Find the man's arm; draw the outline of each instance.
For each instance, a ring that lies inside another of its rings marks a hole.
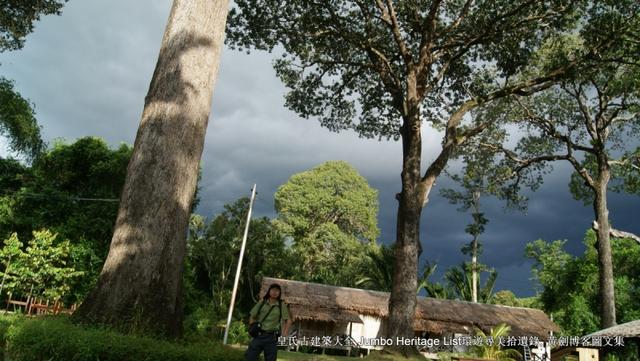
[[[261,302],[259,302],[252,308],[250,312],[249,325],[257,321],[258,313],[258,312],[260,308]]]
[[[283,317],[285,321],[284,325],[282,329],[282,335],[284,336],[288,336],[289,334],[289,328],[292,324],[291,317],[288,306],[285,304],[283,308],[284,312],[284,317]]]
[[[283,331],[282,335],[284,336],[288,336],[289,332],[289,328],[292,323],[290,319],[287,319],[283,327]]]

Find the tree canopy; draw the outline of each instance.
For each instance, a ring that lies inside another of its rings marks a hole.
[[[42,15],[54,14],[59,15],[64,5],[68,0],[21,0],[17,1],[7,1],[0,5],[0,52],[8,50],[16,50],[24,47],[25,37],[34,30],[34,22],[39,20]]]
[[[292,250],[295,257],[295,263],[303,280],[321,282],[345,286],[354,285],[368,246],[374,243],[379,233],[377,222],[378,201],[377,193],[357,171],[345,162],[339,161],[330,161],[322,164],[310,170],[293,175],[286,183],[279,187],[275,195],[275,206],[278,216],[274,222],[281,232],[292,239]]]
[[[328,2],[256,0],[240,0],[230,14],[227,42],[234,47],[284,51],[275,65],[276,72],[289,89],[286,105],[305,117],[317,117],[323,125],[332,130],[353,129],[367,137],[400,137],[401,117],[417,111],[424,113],[426,121],[442,126],[463,101],[472,98],[497,98],[495,77],[505,78],[514,75],[535,56],[536,49],[561,29],[571,26],[582,10],[566,1],[370,1],[345,0]]]
[[[33,231],[42,228],[47,228],[59,233],[61,237],[76,241],[83,239],[93,241],[100,253],[105,253],[115,219],[118,201],[131,151],[130,147],[124,144],[115,149],[111,149],[104,140],[93,137],[84,137],[71,144],[58,142],[29,167],[22,166],[12,160],[1,160],[0,162],[7,171],[0,179],[2,188],[0,195],[0,203],[7,213],[0,222],[0,234],[4,237],[15,231],[21,239],[28,239]]]
[[[9,238],[14,231],[20,240],[30,240],[35,232],[45,229],[56,235],[58,240],[67,240],[71,242],[70,255],[77,270],[84,272],[83,276],[72,278],[70,285],[71,296],[74,300],[82,299],[94,284],[107,252],[110,238],[115,220],[118,202],[128,162],[131,155],[131,148],[124,144],[115,149],[110,148],[103,139],[92,137],[84,137],[72,143],[57,142],[30,165],[24,165],[14,159],[0,159],[0,239]]]
[[[317,118],[323,126],[335,131],[353,129],[363,137],[402,138],[402,188],[399,194],[394,282],[389,305],[390,314],[388,332],[390,336],[410,336],[415,312],[418,257],[420,253],[420,216],[436,180],[460,146],[496,123],[496,118],[465,117],[470,112],[487,103],[514,94],[531,94],[548,87],[572,72],[598,65],[598,54],[620,40],[631,26],[623,20],[607,27],[600,20],[611,4],[595,5],[588,1],[501,1],[379,0],[373,1],[345,0],[326,2],[299,0],[283,2],[275,0],[238,0],[229,17],[227,40],[231,47],[282,51],[280,59],[275,62],[276,73],[287,87],[286,105],[302,116]],[[424,122],[443,131],[441,151],[432,155],[424,173],[422,169],[422,147],[421,128]],[[566,32],[585,37],[587,46],[581,53],[557,44],[556,39]],[[634,11],[625,3],[624,11]]]
[[[27,159],[32,160],[45,149],[45,145],[41,138],[40,128],[35,117],[35,112],[31,103],[15,90],[13,82],[3,77],[0,77],[0,136],[6,137],[11,151],[24,155]]]
[[[377,191],[371,188],[363,177],[351,166],[347,163],[342,161],[331,161],[322,164],[310,170],[293,175],[286,183],[279,187],[275,195],[275,207],[278,214],[277,223],[285,233],[296,240],[311,236],[314,233],[319,232],[319,228],[331,223],[336,226],[335,231],[343,233],[363,241],[374,241],[380,233],[377,224],[377,216],[378,206]]]
[[[39,153],[45,149],[45,145],[41,138],[40,129],[37,123],[33,105],[14,89],[14,85],[12,81],[0,76],[0,136],[5,136],[9,142],[9,150],[23,155],[29,160],[33,160]],[[32,32],[34,27],[33,23],[39,20],[41,15],[55,14],[59,15],[63,6],[68,0],[21,0],[19,1],[4,1],[0,7],[0,53],[9,50],[21,49],[24,45],[26,35]]]

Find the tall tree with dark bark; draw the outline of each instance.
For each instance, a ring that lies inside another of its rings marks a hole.
[[[171,336],[179,336],[182,330],[182,275],[190,213],[198,176],[198,166],[203,148],[206,129],[210,112],[212,95],[223,43],[228,4],[228,0],[174,0],[145,104],[122,194],[111,246],[97,285],[74,315],[81,322],[108,324],[124,330],[146,330]]]
[[[601,3],[589,9],[596,21],[584,27],[584,39],[568,36],[564,37],[561,42],[565,48],[582,49],[591,41],[606,39],[612,44],[597,56],[597,60],[603,64],[599,68],[580,71],[556,86],[529,97],[512,97],[510,106],[503,107],[502,116],[517,121],[525,132],[525,136],[514,149],[492,144],[482,144],[486,148],[498,150],[506,156],[504,164],[516,181],[509,185],[517,189],[519,181],[545,169],[552,161],[567,161],[574,169],[570,185],[572,195],[593,207],[597,240],[600,291],[599,298],[601,327],[606,328],[616,324],[615,294],[610,235],[617,232],[610,225],[607,197],[608,190],[637,192],[640,176],[640,149],[634,141],[640,133],[640,64],[636,58],[640,48],[637,40],[640,36],[640,5],[636,2],[617,2],[611,5]],[[613,39],[608,34],[619,34]]]
[[[624,188],[625,177],[637,177],[640,173],[640,149],[624,149],[630,136],[637,137],[640,124],[640,105],[638,95],[638,69],[633,70],[615,67],[612,73],[590,74],[571,81],[533,98],[518,100],[522,118],[530,127],[530,135],[521,142],[516,152],[502,148],[516,173],[523,174],[527,168],[538,162],[568,161],[574,169],[570,186],[573,196],[593,206],[599,261],[601,325],[604,329],[616,324],[615,302],[610,237],[612,230],[609,218],[607,195],[609,189],[620,190]],[[637,78],[628,83],[630,75]]]
[[[421,214],[436,180],[457,148],[489,126],[492,120],[476,122],[464,116],[483,104],[515,93],[531,93],[549,86],[581,63],[583,58],[608,44],[604,42],[593,43],[591,51],[561,63],[549,64],[514,81],[522,68],[559,32],[575,27],[585,1],[502,1],[380,0],[372,1],[350,0],[322,1],[238,0],[230,15],[227,36],[231,45],[239,48],[283,51],[281,58],[275,62],[276,73],[290,90],[286,97],[286,105],[302,116],[318,118],[322,125],[334,131],[353,129],[363,137],[402,138],[401,192],[397,194],[398,206],[393,290],[390,298],[388,336],[412,337],[416,300],[418,258],[421,251],[419,236]],[[443,131],[441,151],[430,156],[426,171],[422,169],[422,129],[424,121]]]

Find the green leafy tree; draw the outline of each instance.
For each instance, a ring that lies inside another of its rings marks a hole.
[[[511,109],[503,113],[521,126],[526,134],[513,150],[502,146],[497,147],[505,156],[505,163],[516,180],[512,186],[518,188],[518,181],[526,177],[535,177],[536,173],[550,170],[549,162],[566,161],[573,167],[574,172],[571,177],[570,189],[574,197],[592,206],[598,238],[597,247],[600,260],[600,299],[602,328],[616,325],[615,298],[610,235],[613,231],[609,218],[608,190],[637,191],[637,181],[640,176],[640,150],[629,140],[637,137],[640,133],[640,65],[637,61],[638,45],[628,40],[640,37],[640,17],[637,3],[621,2],[612,5],[594,4],[590,11],[597,15],[597,21],[585,28],[595,33],[583,39],[568,35],[562,39],[562,45],[580,52],[590,45],[587,41],[599,39],[601,29],[620,32],[623,37],[597,57],[606,64],[595,69],[588,69],[575,74],[557,85],[539,93],[526,97],[512,97]]]
[[[490,302],[493,304],[508,306],[517,307],[535,308],[542,309],[542,305],[537,297],[518,298],[512,291],[508,290],[502,290],[495,292]]]
[[[0,77],[0,136],[4,136],[8,140],[9,146],[9,150],[25,156],[28,160],[32,160],[38,156],[44,149],[45,145],[41,138],[40,127],[38,126],[32,104],[19,93],[14,88],[13,82],[3,77]],[[0,49],[2,45],[0,36]]]
[[[7,277],[9,274],[13,274],[11,268],[13,262],[13,266],[15,269],[16,264],[20,264],[22,252],[23,243],[19,241],[16,233],[13,233],[9,238],[4,240],[4,244],[2,249],[0,249],[0,259],[2,260],[3,272],[2,279],[0,285],[0,295],[2,295]],[[8,280],[11,282],[11,279]]]
[[[51,229],[63,238],[86,243],[102,258],[106,255],[110,237],[115,220],[118,202],[131,152],[131,148],[124,144],[115,149],[111,149],[104,140],[93,137],[84,137],[71,144],[58,142],[29,167],[22,166],[11,160],[4,160],[0,162],[9,173],[3,175],[1,198],[7,217],[0,220],[0,234],[4,237],[15,231],[21,239],[29,238],[34,230],[44,228]]]
[[[0,52],[19,49],[24,46],[25,37],[32,32],[34,27],[33,23],[39,20],[42,15],[54,14],[59,15],[64,4],[68,0],[21,0],[19,1],[12,1],[4,2],[0,7]]]
[[[8,292],[13,293],[43,297],[52,300],[57,300],[69,295],[73,279],[83,276],[84,272],[75,269],[71,263],[71,244],[68,240],[58,241],[58,235],[48,230],[35,231],[24,251],[20,249],[21,243],[15,233],[5,241],[5,245],[1,252],[2,262],[5,266],[5,275],[7,279],[6,287]]]
[[[471,301],[478,302],[478,274],[481,266],[478,259],[482,252],[482,245],[479,238],[484,231],[488,220],[481,211],[480,200],[482,194],[487,192],[488,188],[486,179],[491,168],[490,166],[492,157],[477,153],[470,154],[462,154],[466,161],[466,165],[462,175],[455,174],[451,175],[452,180],[461,186],[463,190],[458,190],[451,188],[442,189],[441,194],[453,204],[459,204],[460,206],[458,210],[464,212],[471,210],[473,222],[465,227],[465,232],[472,236],[472,240],[462,248],[462,253],[471,257]]]
[[[95,283],[108,249],[109,241],[116,216],[118,201],[132,149],[125,144],[113,150],[102,139],[91,137],[84,137],[70,144],[57,142],[30,165],[23,165],[13,159],[0,159],[0,167],[3,171],[0,175],[0,237],[6,238],[15,231],[20,239],[30,239],[34,231],[45,228],[72,242],[71,257],[77,270],[85,272],[84,276],[73,279],[70,294],[73,302],[83,299]]]
[[[376,220],[378,208],[377,193],[358,172],[344,161],[331,161],[307,171],[293,175],[286,183],[279,187],[275,195],[275,206],[278,216],[274,223],[286,236],[291,237],[293,242],[291,247],[296,263],[296,276],[302,280],[345,286],[353,286],[356,282],[369,248],[374,246],[379,231]]]
[[[544,310],[551,315],[566,335],[585,335],[600,329],[600,319],[598,291],[599,277],[599,256],[595,246],[597,235],[593,230],[589,230],[584,238],[585,253],[578,257],[572,256],[563,249],[565,241],[546,242],[538,240],[527,245],[526,256],[534,261],[532,274],[542,288],[538,297]],[[614,239],[612,243],[612,253],[613,265],[616,270],[614,280],[615,292],[620,296],[616,298],[616,311],[621,323],[639,319],[640,313],[640,248],[635,245],[633,239]]]
[[[581,10],[586,2],[548,1],[428,1],[380,0],[367,2],[355,0],[320,2],[301,0],[284,2],[271,0],[238,0],[231,11],[227,31],[229,43],[235,48],[268,50],[283,49],[283,54],[275,63],[276,73],[290,90],[286,97],[286,105],[304,117],[318,118],[322,125],[334,131],[353,129],[363,137],[402,138],[403,154],[397,223],[395,272],[390,304],[389,335],[410,337],[415,313],[418,260],[420,249],[419,233],[421,213],[436,180],[459,147],[494,123],[495,119],[468,119],[465,115],[487,103],[515,93],[530,93],[547,87],[610,44],[610,38],[592,41],[590,50],[572,58],[557,56],[555,62],[548,62],[537,72],[516,76],[557,33],[571,31],[593,20]],[[422,124],[443,130],[442,149],[429,157],[432,161],[422,171]],[[555,48],[556,52],[563,53],[565,49]],[[617,33],[605,34],[615,38]]]

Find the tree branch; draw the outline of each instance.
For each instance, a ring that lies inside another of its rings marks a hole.
[[[400,79],[397,78],[390,62],[384,54],[369,43],[361,44],[369,57],[387,90],[396,100],[400,102],[398,105],[400,106],[402,98],[402,87]]]
[[[472,5],[473,1],[474,0],[467,0],[462,10],[458,16],[453,22],[447,29],[447,32],[455,30],[457,28],[467,15],[471,5]]]
[[[417,74],[424,74],[426,68],[428,68],[432,63],[432,49],[434,41],[438,18],[438,10],[443,0],[438,0],[432,2],[429,12],[425,20],[425,24],[423,29],[421,41],[419,48],[419,56],[417,68]]]
[[[634,155],[633,154],[628,158],[623,158],[616,160],[611,160],[607,162],[611,166],[618,165],[623,167],[628,166],[632,168],[640,171],[640,156]]]
[[[407,70],[412,67],[412,63],[413,63],[411,54],[402,36],[400,26],[398,22],[396,13],[393,5],[392,0],[386,0],[387,13],[390,20],[389,26],[392,32],[400,53],[404,60]]]
[[[582,84],[578,85],[572,82],[572,89],[562,88],[568,93],[575,98],[578,104],[580,111],[582,114],[583,121],[592,140],[597,141],[598,137],[596,130],[595,124],[593,122],[590,110],[583,97]]]
[[[618,238],[627,238],[632,239],[639,243],[640,245],[640,237],[632,233],[618,230],[613,228],[610,228],[609,233],[611,237]],[[592,224],[592,228],[596,231],[599,229],[599,225],[598,225],[597,221],[594,220]]]
[[[581,145],[576,143],[572,141],[569,135],[560,133],[557,129],[552,121],[536,114],[528,107],[524,104],[516,97],[516,101],[521,108],[525,111],[527,117],[531,123],[535,124],[539,127],[549,135],[554,138],[564,142],[566,145],[572,149],[590,153],[594,154],[596,153],[594,148]]]
[[[376,0],[376,5],[379,10],[381,15],[380,19],[387,24],[387,25],[392,26],[391,20],[390,19],[389,14],[381,0]]]
[[[585,168],[581,167],[579,163],[572,154],[569,148],[567,154],[547,155],[525,159],[519,158],[515,152],[498,145],[486,143],[480,143],[480,145],[491,150],[501,152],[510,160],[520,165],[511,172],[510,178],[517,175],[519,177],[520,173],[526,169],[536,164],[551,161],[566,160],[570,162],[585,181],[588,187],[595,190],[595,183],[593,179]]]

